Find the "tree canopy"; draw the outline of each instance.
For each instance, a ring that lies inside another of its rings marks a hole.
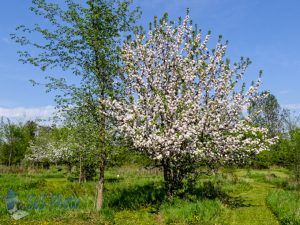
[[[256,101],[260,98],[256,94],[261,82],[259,78],[246,92],[243,87],[240,92],[236,91],[250,61],[243,58],[232,67],[229,60],[224,59],[228,42],[222,44],[221,37],[213,50],[209,50],[208,45],[210,34],[203,36],[193,25],[189,15],[177,25],[169,21],[166,14],[160,21],[155,20],[152,28],[148,34],[136,33],[135,39],[127,42],[122,50],[122,54],[125,66],[126,96],[123,101],[111,100],[106,102],[111,108],[111,114],[119,121],[119,127],[137,150],[144,152],[151,158],[160,162],[164,170],[164,175],[168,192],[172,192],[174,188],[180,188],[186,175],[190,172],[194,172],[198,162],[204,162],[209,166],[228,163],[239,163],[249,156],[267,149],[276,140],[267,138],[267,129],[253,126],[249,118],[239,117],[252,101]]]

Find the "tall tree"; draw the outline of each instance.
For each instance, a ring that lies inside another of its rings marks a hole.
[[[251,101],[250,107],[248,108],[248,112],[252,118],[253,123],[257,125],[262,126],[268,129],[270,135],[274,137],[275,136],[280,132],[283,130],[283,119],[282,110],[275,96],[272,94],[266,91],[259,93],[260,98],[254,101]]]
[[[20,51],[20,60],[24,63],[30,63],[44,70],[57,67],[65,71],[71,71],[74,76],[66,76],[62,77],[48,76],[46,85],[47,91],[57,90],[60,91],[55,98],[58,108],[69,118],[74,116],[78,122],[90,123],[95,128],[94,130],[98,135],[98,143],[97,147],[99,162],[99,181],[97,187],[97,200],[96,207],[98,211],[102,208],[103,202],[104,173],[109,146],[108,130],[109,126],[109,122],[105,115],[98,112],[101,111],[106,111],[105,105],[101,104],[99,100],[107,98],[108,96],[115,97],[118,86],[116,83],[119,73],[119,45],[124,38],[124,34],[131,31],[135,22],[139,15],[139,9],[130,10],[130,6],[131,0],[88,0],[83,4],[75,0],[66,0],[61,2],[61,4],[50,3],[45,0],[32,0],[33,6],[29,9],[46,22],[47,26],[43,27],[43,24],[36,24],[33,28],[29,28],[23,25],[18,27],[19,34],[13,34],[12,37],[16,42],[22,45],[29,45],[37,48],[30,53],[28,50]]]
[[[248,59],[243,59],[232,68],[228,60],[224,59],[227,46],[219,40],[214,49],[210,51],[207,46],[210,36],[209,34],[202,39],[199,30],[193,26],[189,15],[177,25],[168,21],[167,14],[159,21],[155,20],[152,28],[147,35],[143,33],[137,33],[135,39],[127,43],[122,50],[126,74],[126,96],[123,101],[112,100],[105,102],[113,109],[109,112],[115,116],[119,123],[119,127],[137,150],[144,152],[151,158],[158,161],[163,169],[167,193],[171,196],[183,187],[184,181],[189,175],[195,173],[199,161],[206,162],[208,166],[218,163],[238,163],[250,155],[265,150],[273,140],[266,138],[266,129],[253,127],[248,119],[239,117],[246,106],[253,100],[260,84],[259,80],[246,91],[236,91],[246,69],[249,63]]]

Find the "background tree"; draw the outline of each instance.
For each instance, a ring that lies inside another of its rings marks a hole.
[[[251,103],[248,109],[248,113],[252,120],[252,122],[255,126],[259,126],[264,127],[268,129],[268,135],[271,137],[279,136],[280,137],[282,136],[282,132],[284,132],[284,119],[283,110],[278,103],[277,99],[274,95],[267,91],[263,91],[257,95],[261,97],[255,101],[251,101]],[[252,162],[253,166],[257,168],[267,168],[278,161],[278,154],[276,153],[279,146],[281,146],[284,141],[283,140],[276,143],[278,146],[274,145],[269,151],[265,151],[260,153],[253,158]]]
[[[281,135],[278,143],[274,147],[274,151],[272,151],[272,155],[274,159],[273,163],[277,165],[286,167],[294,171],[295,176],[299,182],[300,172],[300,154],[299,150],[300,142],[300,134],[299,125],[300,117],[294,114],[292,114],[290,110],[284,108],[283,113],[283,123],[284,129]]]
[[[227,44],[223,44],[220,39],[213,50],[209,50],[207,46],[210,35],[208,34],[202,39],[199,31],[193,27],[189,15],[176,27],[173,22],[168,22],[167,14],[159,21],[155,20],[147,36],[142,33],[137,33],[134,40],[127,43],[122,50],[126,76],[126,95],[123,101],[106,101],[111,108],[110,113],[119,121],[119,127],[137,150],[143,152],[162,165],[167,192],[170,197],[184,187],[183,185],[189,174],[195,174],[199,162],[203,162],[210,167],[216,164],[232,163],[236,164],[244,160],[250,155],[266,150],[274,140],[266,138],[267,129],[253,126],[249,119],[240,117],[243,111],[251,102],[259,98],[256,94],[260,83],[260,79],[246,92],[242,90],[237,92],[238,85],[242,78],[249,63],[249,59],[243,59],[232,68],[228,60],[224,60]]]
[[[104,173],[109,147],[109,139],[107,133],[109,126],[109,122],[106,117],[99,113],[99,109],[106,111],[105,106],[99,103],[99,99],[103,99],[109,96],[116,96],[116,92],[117,88],[114,83],[118,80],[119,70],[119,45],[123,38],[122,34],[132,30],[132,26],[139,15],[139,9],[129,10],[131,0],[88,0],[83,4],[73,0],[66,0],[61,4],[49,3],[45,0],[33,0],[31,10],[38,16],[45,20],[47,27],[37,23],[33,28],[29,28],[23,25],[16,28],[20,33],[11,37],[20,45],[29,45],[35,47],[38,51],[34,50],[32,55],[29,51],[20,51],[20,60],[24,63],[30,63],[44,70],[51,69],[56,67],[65,71],[71,71],[74,76],[59,77],[47,77],[46,87],[48,91],[56,90],[60,91],[55,98],[58,108],[70,117],[75,114],[77,118],[81,118],[88,119],[90,124],[96,128],[94,131],[98,136],[98,143],[96,147],[99,161],[99,181],[97,187],[97,202],[96,206],[98,210],[102,208],[103,200]],[[78,124],[82,121],[78,119]]]
[[[294,146],[297,145],[297,133],[298,127],[299,117],[292,115],[291,111],[287,109],[281,108],[275,96],[267,91],[259,93],[260,98],[256,101],[252,101],[249,108],[248,107],[248,112],[252,120],[255,125],[260,126],[267,128],[271,137],[278,136],[279,140],[276,145],[272,146],[269,151],[265,151],[257,155],[253,161],[253,166],[261,168],[266,168],[272,165],[276,165],[283,166],[291,168],[295,163],[292,158],[296,156],[296,151]]]
[[[283,130],[283,132],[287,138],[288,137],[289,137],[292,131],[298,128],[299,127],[300,117],[300,116],[292,112],[291,110],[287,109],[284,108],[282,111]]]
[[[35,138],[35,131],[37,126],[35,122],[29,120],[26,124],[21,124],[12,123],[8,118],[5,122],[5,118],[1,118],[0,125],[0,159],[1,163],[9,166],[13,165],[20,164],[23,159],[29,145],[30,141]]]
[[[249,113],[254,124],[259,126],[266,127],[268,130],[270,135],[274,137],[278,134],[283,131],[282,110],[275,96],[269,92],[265,91],[258,94],[262,97],[255,101],[252,101],[249,108],[248,109],[248,113]]]
[[[61,128],[40,126],[37,130],[35,139],[30,142],[27,153],[25,157],[25,161],[35,163],[43,166],[47,168],[52,164],[63,164],[67,165],[70,171],[74,161],[75,148],[77,147],[76,143],[74,142],[70,133],[69,129],[65,128]]]
[[[289,166],[293,173],[295,179],[300,185],[300,128],[297,128],[293,130],[290,135],[291,139],[290,140],[290,153],[288,156],[290,163],[290,165]]]

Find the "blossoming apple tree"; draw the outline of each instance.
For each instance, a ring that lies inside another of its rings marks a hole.
[[[117,120],[120,128],[136,149],[145,153],[150,157],[160,163],[163,169],[167,193],[171,195],[181,188],[188,175],[195,172],[197,163],[201,162],[209,165],[229,163],[238,163],[244,160],[249,156],[265,150],[275,141],[266,137],[267,129],[253,126],[248,116],[241,116],[251,101],[255,101],[257,91],[261,83],[260,78],[246,90],[245,85],[241,82],[245,71],[250,62],[247,58],[231,66],[229,60],[224,59],[227,46],[220,38],[214,49],[210,50],[207,45],[210,38],[209,33],[203,37],[199,30],[193,26],[189,14],[176,25],[165,16],[159,21],[155,21],[147,35],[141,32],[135,34],[134,40],[129,40],[123,48],[123,58],[125,70],[126,96],[123,101],[107,101],[111,108],[110,112]]]
[[[71,164],[72,161],[74,161],[74,149],[76,149],[75,143],[70,141],[71,140],[55,140],[42,136],[43,137],[38,137],[36,141],[35,142],[31,142],[29,148],[30,153],[25,156],[25,161],[33,162],[38,163],[48,162],[49,163],[64,163]]]

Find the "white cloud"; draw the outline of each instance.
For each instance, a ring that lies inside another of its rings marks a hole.
[[[279,94],[285,95],[283,94],[288,94],[290,92],[287,90],[282,90],[278,92],[280,93]]]
[[[7,44],[11,44],[12,43],[11,39],[10,39],[6,37],[2,38],[1,37],[1,41]]]
[[[286,104],[282,106],[285,108],[287,108],[293,110],[299,110],[300,108],[300,104]]]
[[[0,107],[0,117],[5,117],[10,119],[14,121],[18,121],[23,122],[27,120],[46,120],[50,117],[54,115],[55,110],[54,106],[48,105],[50,106],[36,107],[28,108],[22,107],[8,108]]]

